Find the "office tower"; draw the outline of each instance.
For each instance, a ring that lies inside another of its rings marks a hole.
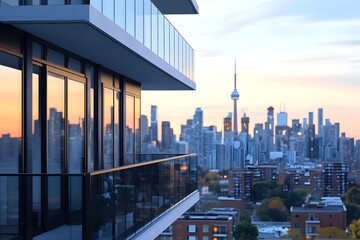
[[[289,150],[289,145],[290,129],[288,125],[287,124],[287,113],[285,112],[279,112],[277,115],[277,124],[275,128],[275,147],[276,151],[280,151],[285,152],[288,150]]]
[[[152,141],[158,141],[158,110],[157,106],[153,105],[151,107],[151,135]]]
[[[224,117],[223,123],[224,133],[225,131],[227,132],[232,131],[232,114],[230,111],[226,117]]]
[[[170,126],[170,122],[168,121],[163,121],[162,124],[162,140],[161,138],[162,150],[165,151],[170,152],[171,148],[172,140],[172,132]]]
[[[249,116],[248,118],[244,112],[243,118],[242,116],[241,121],[241,132],[244,132],[249,133],[249,121],[250,123]]]
[[[182,0],[175,3],[151,0],[137,1],[125,1],[110,0],[14,1],[0,0],[0,120],[9,119],[0,123],[0,239],[52,239],[54,235],[59,239],[153,239],[199,200],[196,182],[196,160],[192,154],[169,158],[151,154],[141,155],[140,119],[142,90],[193,90],[197,87],[193,79],[194,51],[183,37],[163,15],[174,13],[183,14],[198,13],[198,8],[195,0],[190,1]],[[154,21],[165,27],[153,29],[150,17]],[[184,50],[175,53],[174,49]],[[158,34],[151,34],[155,29]],[[169,45],[172,36],[174,41]]]
[[[314,116],[313,112],[310,112],[308,113],[309,125],[314,125]]]
[[[287,121],[287,117],[288,117],[286,112],[281,112],[277,113],[277,126],[288,126]]]
[[[330,120],[326,118],[325,122],[325,126],[324,124],[323,129],[324,134],[323,141],[323,146],[324,146],[322,150],[323,152],[323,160],[326,161],[337,161],[339,156],[338,152],[339,132],[340,127],[339,123],[331,124]]]
[[[323,108],[318,108],[318,136],[321,137],[323,136],[323,130],[322,132],[323,124]]]
[[[140,119],[141,133],[141,141],[142,143],[145,142],[147,143],[149,140],[149,126],[148,119],[146,115],[141,115]]]
[[[258,123],[256,124],[255,124],[253,136],[253,141],[254,145],[253,152],[254,163],[262,164],[265,162],[266,156],[266,142],[264,138],[264,133],[263,124]]]
[[[203,110],[200,108],[196,108],[195,112],[193,116],[192,127],[192,138],[190,147],[190,151],[196,153],[197,155],[198,162],[199,166],[205,166],[204,152],[203,137]]]
[[[203,141],[204,161],[204,166],[205,166],[209,169],[216,169],[216,144],[218,143],[216,140],[216,127],[214,126],[210,126],[208,127],[204,127],[203,131]]]
[[[274,121],[274,109],[271,105],[267,110],[267,120],[265,124],[265,130],[266,148],[266,152],[267,150],[266,156],[269,157],[269,153],[274,150],[274,134],[275,130]]]

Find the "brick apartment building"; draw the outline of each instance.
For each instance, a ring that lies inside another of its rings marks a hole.
[[[317,230],[318,227],[336,227],[342,230],[346,231],[347,221],[347,211],[340,197],[323,197],[320,202],[314,202],[306,204],[301,207],[291,207],[290,211],[291,213],[291,229],[300,229],[301,234],[307,238],[305,239],[315,239],[319,234]]]

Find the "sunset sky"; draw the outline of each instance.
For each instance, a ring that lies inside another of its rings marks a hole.
[[[150,105],[158,105],[160,127],[161,121],[170,121],[178,138],[181,124],[185,124],[187,118],[192,118],[196,107],[201,107],[204,112],[204,126],[215,125],[222,131],[223,118],[233,110],[233,103],[230,96],[233,89],[234,61],[236,54],[238,87],[240,95],[238,106],[239,115],[246,113],[250,118],[251,135],[254,123],[264,123],[266,119],[266,108],[271,105],[275,108],[275,114],[280,111],[280,104],[288,114],[288,124],[293,119],[308,117],[308,112],[314,112],[314,121],[317,125],[317,109],[321,106],[324,110],[324,119],[329,118],[331,123],[340,122],[340,132],[346,132],[346,137],[360,138],[360,1],[356,0],[339,1],[329,0],[228,0],[224,1],[206,0],[197,0],[200,10],[200,15],[192,15],[166,16],[195,50],[195,79],[197,86],[197,91],[182,91],[160,92],[142,91],[142,113],[150,117]]]

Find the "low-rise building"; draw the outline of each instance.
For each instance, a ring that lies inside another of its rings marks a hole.
[[[291,217],[291,229],[300,229],[301,234],[307,238],[305,239],[314,239],[319,235],[318,230],[319,227],[336,227],[344,231],[346,230],[347,222],[347,210],[340,197],[323,197],[320,202],[312,202],[305,204],[301,207],[290,207]]]

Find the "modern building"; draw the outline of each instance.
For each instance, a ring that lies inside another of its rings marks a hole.
[[[195,0],[164,1],[157,0],[0,0],[0,207],[0,239],[52,239],[56,236],[62,239],[153,239],[198,201],[195,155],[166,156],[141,154],[140,107],[142,90],[192,90],[197,87],[193,79],[194,55],[193,49],[163,14],[198,14],[198,7]]]
[[[347,163],[341,162],[327,162],[329,163],[324,163],[323,178],[323,191],[324,197],[336,197],[340,196],[345,193],[348,189],[348,180],[349,166]]]
[[[151,139],[152,141],[156,141],[160,140],[158,138],[158,107],[156,105],[152,105],[151,108]]]
[[[301,234],[307,239],[316,239],[319,234],[317,230],[320,227],[336,227],[341,230],[345,231],[347,226],[347,210],[340,197],[324,197],[320,202],[308,203],[301,207],[290,207],[291,219],[291,229],[300,229]]]

